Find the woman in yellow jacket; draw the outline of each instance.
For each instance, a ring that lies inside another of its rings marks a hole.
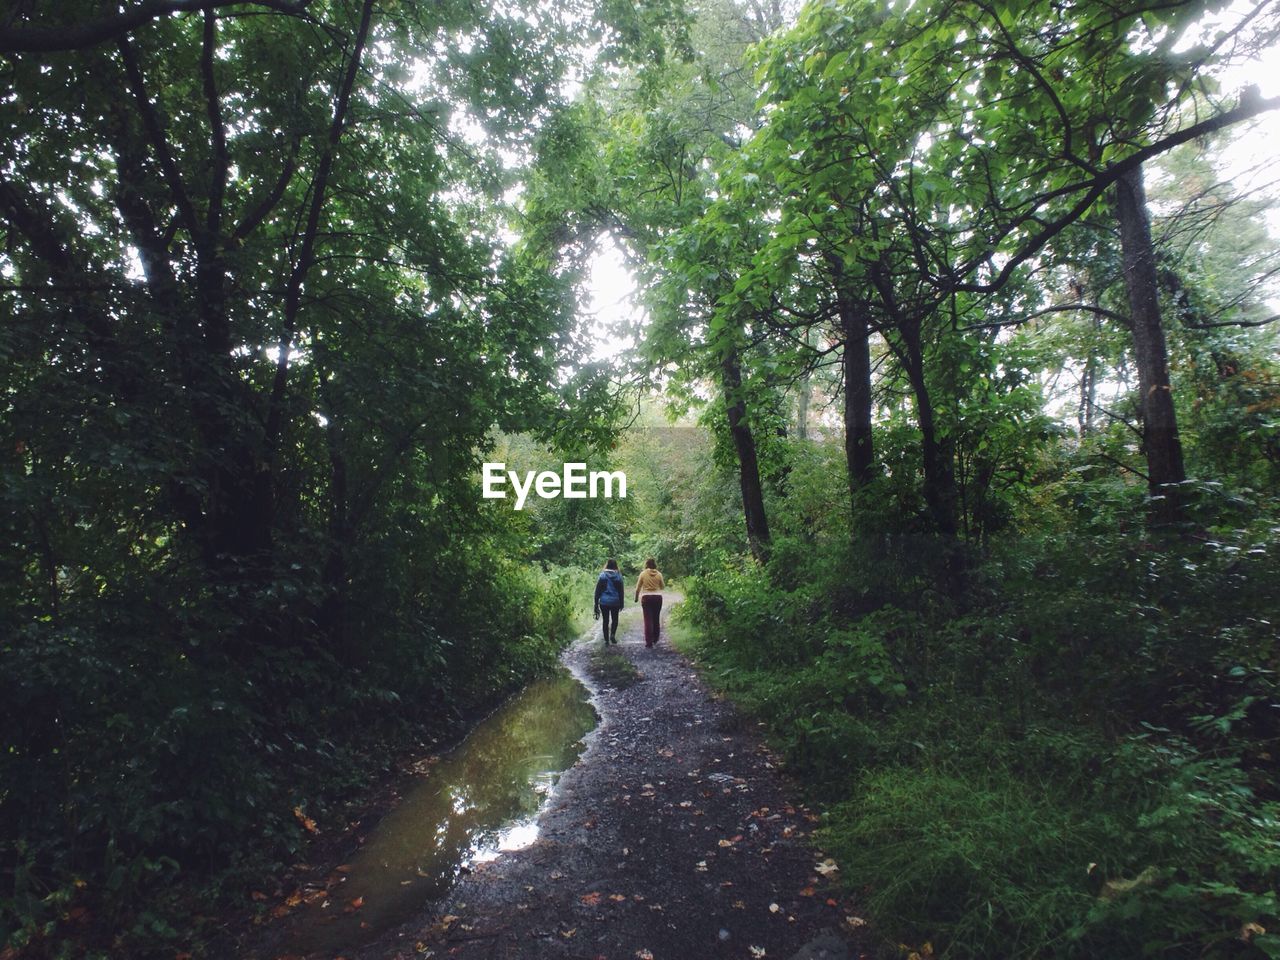
[[[659,639],[660,615],[663,598],[662,594],[665,584],[662,576],[656,567],[656,560],[651,557],[646,560],[645,565],[637,580],[635,598],[641,605],[644,623],[645,647],[654,647]]]

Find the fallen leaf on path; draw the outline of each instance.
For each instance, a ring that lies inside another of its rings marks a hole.
[[[744,910],[747,906],[743,900],[735,900],[732,905],[734,909]]]
[[[268,899],[268,895],[261,891],[253,891],[251,894],[251,898],[255,901],[261,902]]]
[[[839,869],[838,865],[831,859],[827,859],[814,866],[815,871],[825,877],[837,872]]]
[[[807,886],[799,891],[799,895],[806,897],[813,897],[815,894],[815,888],[811,886]]]
[[[579,898],[582,903],[590,906],[595,906],[599,904],[603,895],[599,892],[593,892],[579,896]]]
[[[616,902],[623,902],[627,900],[626,895],[616,893],[609,895],[609,900]]]
[[[848,916],[845,918],[847,925],[856,929],[864,926],[868,923],[864,918],[853,916]]]
[[[726,848],[733,847],[734,844],[732,840],[722,839],[718,841],[718,847]]]
[[[829,898],[825,901],[827,906],[835,907],[839,905],[836,900],[832,898]]]
[[[766,952],[765,948],[753,945],[749,947],[750,952],[752,957],[758,959],[766,957]]]
[[[301,823],[305,830],[313,834],[318,833],[318,828],[315,821],[307,816],[303,811],[301,806],[296,806],[292,809],[296,819]]]
[[[706,872],[708,869],[706,861],[699,861],[695,866],[695,871],[702,872]]]
[[[775,914],[781,912],[781,907],[776,902],[772,902],[768,908],[770,913]]]
[[[561,931],[560,934],[564,939],[569,939],[575,936],[578,928],[570,928],[570,929]]]
[[[654,960],[654,955],[647,949],[641,949],[636,951],[634,956],[639,960]]]

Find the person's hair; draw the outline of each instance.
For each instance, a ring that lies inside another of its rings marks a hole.
[[[613,558],[606,559],[605,569],[617,571],[619,569],[618,566],[617,560]]]
[[[645,560],[645,567],[651,569],[656,569],[656,562],[655,558],[651,557]]]

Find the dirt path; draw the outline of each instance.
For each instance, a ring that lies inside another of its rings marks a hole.
[[[644,648],[638,608],[624,612],[616,650],[640,675],[629,685],[617,677],[630,672],[623,662],[600,674],[600,640],[582,641],[565,655],[572,670],[588,677],[602,719],[579,763],[564,773],[533,847],[499,857],[463,880],[433,914],[402,927],[349,957],[353,960],[435,957],[493,960],[579,958],[586,960],[710,960],[714,958],[820,958],[847,960],[861,956],[853,907],[840,901],[823,874],[830,868],[805,838],[814,826],[807,812],[787,801],[795,792],[778,771],[753,729],[744,729],[729,706],[712,698],[687,661],[664,641],[654,650]]]

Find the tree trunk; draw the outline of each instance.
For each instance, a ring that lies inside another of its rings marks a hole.
[[[767,559],[770,539],[763,500],[762,487],[755,440],[746,416],[746,405],[742,395],[741,368],[736,348],[730,347],[722,362],[722,386],[728,422],[739,464],[739,475],[749,547],[755,560],[762,562]]]
[[[808,422],[812,393],[811,372],[806,370],[802,376],[798,389],[796,415],[796,434],[798,439],[803,441],[808,439]],[[806,345],[812,346],[810,340],[812,332],[806,332]]]
[[[938,438],[931,396],[925,382],[923,352],[918,321],[908,321],[900,326],[904,346],[902,360],[914,394],[921,433],[921,449],[924,478],[923,492],[930,515],[938,532],[947,536],[954,536],[957,532],[957,508],[958,495],[952,446],[950,442]]]
[[[1096,394],[1096,358],[1091,344],[1082,373],[1080,384],[1080,406],[1078,414],[1078,429],[1079,435],[1082,440],[1090,436],[1093,431],[1093,411]]]
[[[874,454],[872,428],[871,364],[869,343],[870,325],[867,307],[848,290],[842,259],[829,251],[824,257],[831,268],[839,328],[843,342],[842,359],[842,382],[844,398],[845,450],[848,481],[852,507],[856,513],[858,492],[874,478]]]
[[[1181,510],[1178,487],[1186,478],[1169,377],[1167,351],[1158,298],[1158,283],[1141,167],[1121,177],[1116,183],[1117,214],[1120,227],[1124,277],[1130,308],[1135,360],[1138,369],[1149,492],[1152,498],[1152,520],[1158,524],[1180,520]]]
[[[871,366],[869,343],[870,327],[865,309],[842,289],[837,289],[837,309],[843,339],[842,370],[844,397],[845,450],[851,496],[856,500],[857,492],[870,483],[874,476],[874,452],[873,448]]]

